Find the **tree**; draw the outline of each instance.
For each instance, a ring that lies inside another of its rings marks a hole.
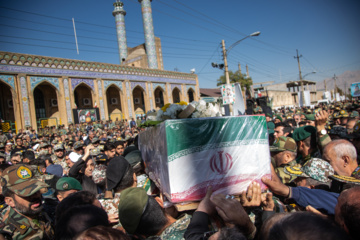
[[[240,73],[240,71],[236,71],[235,73],[231,71],[229,71],[229,77],[230,83],[240,83],[242,90],[244,90],[244,88],[250,88],[251,84],[252,86],[252,81],[251,77],[247,78],[245,74]],[[219,86],[225,84],[226,84],[226,79],[225,75],[222,75],[217,81],[217,86]]]

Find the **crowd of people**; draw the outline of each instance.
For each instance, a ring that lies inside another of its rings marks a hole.
[[[320,105],[315,108],[282,108],[272,112],[264,111],[267,123],[271,161],[271,178],[263,178],[252,182],[246,191],[236,196],[214,194],[209,186],[205,197],[198,204],[196,209],[178,212],[176,207],[168,203],[157,186],[148,177],[138,144],[138,135],[145,130],[143,119],[90,122],[65,126],[20,130],[14,133],[10,130],[4,134],[0,128],[0,173],[1,177],[0,214],[0,239],[165,239],[190,239],[194,240],[211,239],[359,239],[360,233],[360,168],[359,164],[360,134],[359,104],[356,100],[326,105]],[[259,105],[254,110],[256,114],[264,112]],[[269,189],[264,192],[260,191],[263,184]]]

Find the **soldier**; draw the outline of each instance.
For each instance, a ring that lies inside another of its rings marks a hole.
[[[178,220],[175,219],[165,212],[161,205],[164,203],[158,198],[153,198],[152,196],[148,196],[145,190],[141,188],[128,188],[121,192],[121,197],[119,205],[119,218],[120,222],[126,231],[131,234],[141,235],[151,239],[183,239],[183,236],[191,220],[190,216],[186,214]],[[149,225],[150,217],[149,213],[154,216],[158,216],[152,222],[151,226]]]
[[[62,143],[59,143],[54,146],[54,153],[51,157],[51,161],[52,160],[54,164],[58,164],[61,165],[65,174],[68,170],[67,163],[65,161],[65,149]]]
[[[334,170],[331,165],[327,162],[321,159],[317,158],[312,158],[304,164],[301,168],[292,166],[285,167],[284,172],[294,177],[295,177],[294,182],[297,186],[315,188],[320,185],[322,185],[322,190],[326,185],[328,190],[330,189],[331,180],[327,177],[334,175]]]
[[[11,207],[4,217],[0,233],[5,239],[53,239],[54,233],[50,220],[46,213],[42,211],[43,207],[40,189],[49,187],[48,185],[35,179],[30,169],[25,165],[20,164],[20,165],[11,166],[4,170],[1,180],[2,189],[6,204]]]
[[[120,119],[116,118],[115,124],[117,127],[121,127],[120,126],[122,122],[118,120]]]
[[[82,190],[82,187],[79,181],[74,178],[70,177],[63,177],[59,179],[56,184],[56,196],[59,201],[61,201],[65,198],[72,193],[77,192]]]
[[[255,112],[253,113],[262,113],[263,111],[261,107],[257,105],[256,101],[254,104],[254,108],[255,107],[253,111]]]
[[[8,139],[6,135],[2,133],[4,132],[2,131],[4,130],[0,129],[0,142],[5,144],[6,143]]]
[[[301,167],[296,162],[297,148],[296,143],[293,138],[283,136],[276,139],[275,140],[273,144],[270,148],[271,157],[273,158],[273,163],[275,170],[275,171],[280,178],[284,184],[287,184],[294,180],[295,178],[288,174],[284,172],[284,168],[288,166],[294,166]]]
[[[74,147],[74,152],[75,152],[80,155],[84,155],[84,150],[83,146],[84,146],[80,141],[76,141],[78,142],[75,142]]]
[[[4,153],[2,152],[0,152],[0,165],[6,163],[6,157]]]

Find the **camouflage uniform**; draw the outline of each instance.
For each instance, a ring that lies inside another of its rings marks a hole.
[[[285,168],[288,167],[301,167],[300,163],[299,165],[295,160],[292,161],[287,164],[284,164],[279,167],[275,168],[275,171],[277,175],[278,175],[281,180],[283,184],[288,184],[292,182],[296,177],[292,176],[284,171]]]
[[[10,210],[4,216],[3,223],[0,227],[0,233],[7,239],[54,239],[54,232],[52,227],[50,218],[43,212],[32,218],[24,216],[16,211],[10,206]],[[40,189],[47,187],[49,185],[35,179],[33,173],[27,165],[19,164],[7,168],[3,172],[1,180],[1,186],[6,187],[20,197],[28,197],[38,193]]]
[[[2,143],[6,143],[6,142],[8,139],[5,134],[2,134],[1,132],[0,137],[0,142]]]
[[[41,213],[36,219],[30,219],[16,212],[14,209],[10,208],[8,216],[4,221],[5,226],[1,230],[1,234],[5,236],[5,239],[47,239],[54,239],[54,232],[52,227],[50,223],[50,219],[45,213]]]
[[[108,199],[102,198],[104,199],[99,199],[100,202],[103,208],[106,212],[108,214],[118,214],[118,208],[120,200],[120,197],[121,193],[115,193],[113,199]],[[117,223],[117,224],[112,227],[115,228],[122,227],[122,226],[120,222]]]
[[[180,240],[184,239],[184,234],[191,220],[191,216],[186,214],[185,215],[169,226],[158,236],[153,236],[146,238],[149,239],[157,239],[176,240]]]

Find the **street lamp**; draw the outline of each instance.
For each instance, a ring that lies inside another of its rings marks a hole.
[[[241,39],[233,44],[226,50],[225,46],[225,42],[226,41],[222,40],[222,46],[224,62],[224,68],[226,80],[226,84],[230,84],[228,68],[227,60],[227,56],[230,50],[237,45],[242,41],[250,37],[259,36],[260,34],[260,32],[258,31],[247,36],[242,39]],[[233,108],[231,102],[229,105],[225,105],[225,108],[228,108],[229,115],[231,116],[233,112]]]
[[[308,73],[303,76],[302,78],[305,79],[305,77],[311,74],[316,74],[318,72],[314,71],[309,73]]]

